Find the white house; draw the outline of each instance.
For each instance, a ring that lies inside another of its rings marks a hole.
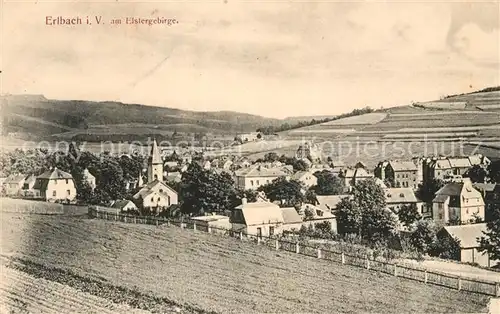
[[[166,184],[161,181],[156,180],[142,187],[133,197],[134,199],[139,200],[143,208],[148,208],[157,212],[158,212],[162,209],[165,209],[174,204],[178,204],[178,197],[177,192],[170,187]]]
[[[282,231],[299,231],[303,223],[303,221],[302,217],[298,214],[296,209],[293,207],[289,207],[285,208],[281,208],[284,223],[283,224]]]
[[[67,202],[75,202],[77,193],[74,181],[72,175],[59,169],[55,168],[46,172],[37,177],[34,185],[33,189],[38,190],[41,198],[47,201],[54,202],[58,201]]]
[[[310,171],[299,171],[297,172],[291,176],[291,179],[301,182],[308,188],[312,186],[317,185],[317,177]]]
[[[257,165],[253,167],[240,169],[235,172],[236,186],[244,190],[250,189],[254,190],[259,188],[259,187],[270,183],[274,180],[280,177],[287,177],[287,174],[280,169],[276,168],[267,168],[260,165]]]
[[[36,181],[36,176],[32,175],[30,175],[25,178],[24,183],[22,189],[22,193],[23,197],[28,198],[38,198],[39,196],[39,191],[34,189],[34,185]]]
[[[22,194],[22,188],[24,184],[25,179],[25,175],[11,175],[7,177],[8,178],[4,181],[5,193],[8,196],[21,196]]]
[[[267,202],[263,202],[247,203],[247,201],[244,197],[241,204],[233,210],[231,214],[230,221],[232,225],[232,231],[237,232],[243,232],[244,234],[248,234],[260,236],[270,236],[281,233],[284,223],[284,221],[281,209],[278,205]]]
[[[90,173],[90,171],[86,168],[83,172],[83,178],[91,188],[93,191],[96,187],[96,177]]]
[[[232,226],[230,222],[230,217],[222,215],[217,215],[213,214],[215,215],[211,215],[192,217],[191,220],[194,224],[195,222],[197,230],[208,231],[209,226],[211,228],[210,232],[215,233],[224,233],[228,230],[231,230]]]

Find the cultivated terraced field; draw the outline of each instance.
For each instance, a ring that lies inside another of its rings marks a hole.
[[[288,313],[367,312],[401,313],[406,312],[475,312],[486,311],[487,298],[440,287],[428,285],[366,270],[270,249],[234,239],[173,227],[123,224],[109,221],[83,219],[78,217],[43,216],[12,214],[3,214],[0,246],[2,255],[16,256],[25,261],[20,269],[62,281],[69,277],[80,276],[78,280],[69,281],[71,285],[77,285],[86,280],[93,280],[101,284],[124,287],[144,296],[153,295],[157,296],[155,311],[162,312],[161,302],[171,305],[175,304],[194,313],[213,311],[223,313],[253,313],[276,312]],[[141,302],[135,299],[136,306],[140,306]],[[142,303],[153,302],[152,298]]]
[[[4,265],[0,265],[0,313],[97,313],[110,314],[117,313],[150,313],[143,310],[134,309],[127,305],[120,304],[116,304],[110,301],[75,289],[66,285],[40,278],[35,277],[11,268],[8,268]]]

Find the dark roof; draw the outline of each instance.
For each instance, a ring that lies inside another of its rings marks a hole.
[[[115,208],[123,209],[121,208],[123,208],[131,202],[132,201],[126,200],[117,200],[119,201],[114,202],[112,206],[110,207]]]
[[[45,172],[36,178],[39,179],[46,179],[50,180],[61,179],[73,179],[72,175],[59,169],[55,168],[52,170],[50,170]]]

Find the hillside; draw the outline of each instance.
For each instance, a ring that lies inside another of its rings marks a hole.
[[[156,312],[165,312],[159,301],[185,308],[198,309],[199,314],[213,311],[217,313],[289,313],[362,312],[406,313],[411,312],[474,312],[485,311],[487,297],[421,283],[363,269],[280,251],[226,237],[167,226],[137,225],[73,217],[56,217],[31,215],[3,214],[0,247],[3,254],[20,257],[23,261],[22,271],[42,273],[50,279],[70,283],[94,291],[92,287],[102,285],[135,289],[135,295],[143,295],[140,300],[135,299],[134,304],[147,305],[154,298]],[[83,287],[80,280],[71,279],[76,276],[100,283]],[[41,269],[28,261],[47,266]]]
[[[200,112],[133,104],[126,104],[118,102],[102,102],[67,100],[51,100],[39,95],[7,95],[0,98],[2,104],[3,128],[4,133],[17,133],[21,136],[25,135],[42,137],[71,138],[79,134],[88,135],[94,134],[117,135],[129,135],[132,141],[135,134],[156,134],[171,135],[175,130],[178,134],[189,133],[208,133],[234,135],[240,132],[250,132],[262,126],[279,124],[279,120],[249,114],[225,111],[217,112]],[[143,129],[138,130],[137,126]]]

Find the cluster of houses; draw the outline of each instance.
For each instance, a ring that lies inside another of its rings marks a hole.
[[[200,227],[207,226],[224,228],[239,232],[269,236],[311,225],[313,229],[316,224],[328,221],[335,232],[337,226],[335,216],[337,204],[345,197],[349,197],[349,190],[358,182],[373,178],[384,190],[387,208],[396,214],[404,206],[415,206],[423,218],[433,220],[445,226],[442,232],[445,236],[456,237],[460,239],[463,261],[490,266],[491,260],[477,252],[478,242],[470,237],[487,228],[484,222],[488,220],[491,209],[500,207],[500,186],[495,184],[475,184],[462,176],[473,166],[487,167],[490,161],[482,155],[459,157],[414,158],[410,160],[389,160],[381,162],[371,172],[361,161],[349,168],[343,164],[322,161],[318,149],[312,144],[306,144],[298,148],[295,157],[306,162],[308,170],[294,171],[293,167],[277,161],[253,163],[248,159],[224,156],[202,161],[202,168],[218,172],[225,172],[232,176],[237,187],[243,190],[256,190],[278,178],[283,177],[301,182],[307,188],[317,184],[316,171],[328,170],[335,174],[344,183],[344,193],[340,195],[318,195],[316,204],[303,204],[299,207],[282,208],[269,200],[260,192],[256,202],[247,202],[246,199],[228,215],[214,215],[191,218],[198,222]],[[142,176],[138,175],[138,180],[129,183],[129,188],[134,188],[139,191],[133,196],[133,200],[117,200],[106,208],[116,212],[132,212],[138,210],[137,205],[157,213],[162,209],[178,203],[178,194],[168,183],[179,182],[191,159],[173,159],[176,161],[164,161],[155,140],[148,159],[146,183],[142,181]],[[2,182],[6,196],[40,199],[48,201],[75,202],[76,192],[74,181],[71,174],[55,168],[37,177],[32,176],[12,175]],[[435,179],[443,180],[446,184],[436,193],[432,202],[424,202],[416,197],[416,191],[421,183]],[[83,175],[92,188],[96,186],[95,177],[86,169]],[[456,226],[446,226],[451,224],[460,224]]]

